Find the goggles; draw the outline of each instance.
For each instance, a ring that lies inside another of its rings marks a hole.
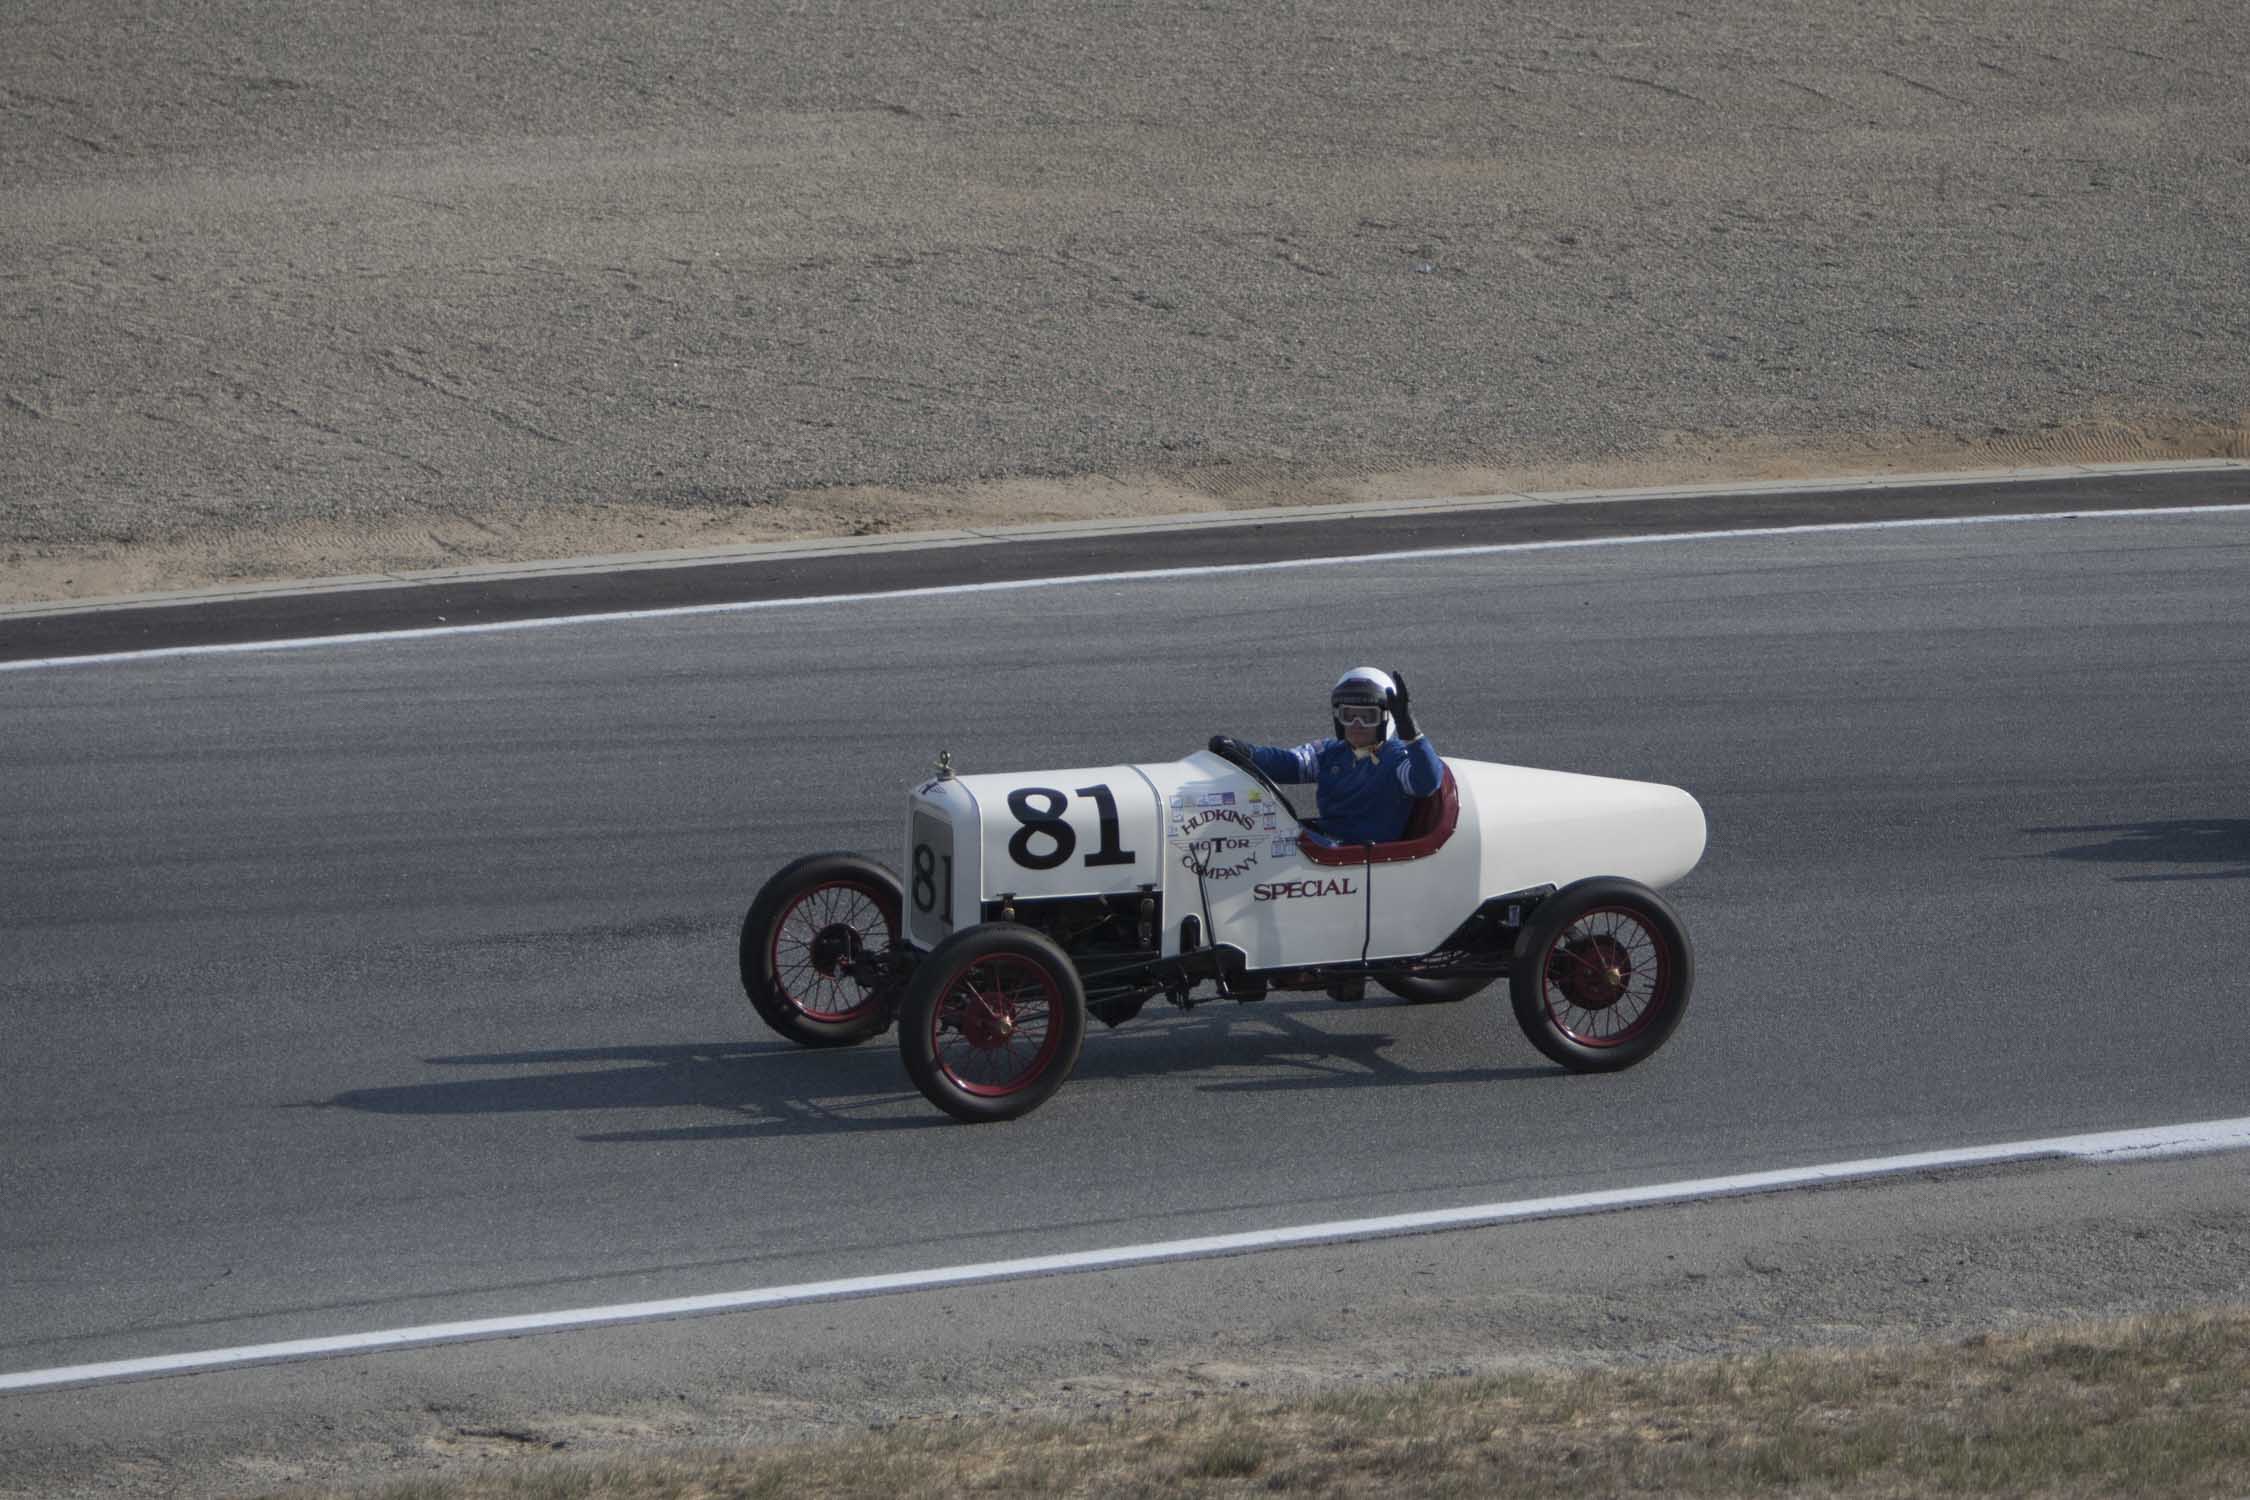
[[[1348,726],[1377,727],[1382,723],[1384,711],[1380,706],[1344,704],[1334,706],[1334,714],[1340,722]]]

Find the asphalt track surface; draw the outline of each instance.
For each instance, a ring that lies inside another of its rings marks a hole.
[[[0,879],[10,917],[1,1068],[0,1368],[12,1369],[789,1282],[2247,1112],[2250,1022],[2244,1011],[2250,515],[2216,512],[1667,543],[887,601],[11,674],[1,682]],[[992,1130],[953,1126],[912,1092],[889,1045],[808,1054],[763,1035],[733,986],[733,926],[760,879],[801,851],[893,846],[899,790],[943,747],[974,770],[1175,756],[1216,730],[1278,740],[1314,729],[1333,673],[1363,660],[1407,668],[1427,727],[1444,751],[1681,783],[1707,808],[1711,852],[1675,895],[1698,945],[1699,991],[1686,1025],[1652,1064],[1615,1078],[1571,1079],[1542,1063],[1495,1000],[1422,1009],[1308,999],[1157,1014],[1091,1039],[1072,1084],[1027,1122]]]

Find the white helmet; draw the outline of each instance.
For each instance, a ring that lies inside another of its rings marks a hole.
[[[1338,711],[1347,704],[1361,708],[1372,706],[1380,711],[1379,725],[1384,739],[1393,732],[1387,705],[1395,691],[1395,682],[1387,672],[1373,667],[1359,667],[1351,670],[1338,679],[1331,692],[1331,705],[1335,736],[1340,739],[1346,738],[1345,726]]]

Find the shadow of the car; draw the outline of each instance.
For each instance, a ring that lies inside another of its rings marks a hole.
[[[2110,835],[2106,840],[2051,849],[2033,857],[2104,863],[2189,866],[2236,866],[2218,869],[2204,868],[2118,875],[2115,879],[2124,883],[2209,880],[2250,878],[2250,819],[2207,818],[2030,827],[2022,832],[2039,837]]]
[[[1137,1031],[1129,1024],[1100,1048],[1090,1039],[1073,1081],[1162,1075],[1192,1080],[1199,1072],[1265,1070],[1268,1076],[1232,1077],[1192,1084],[1205,1092],[1246,1092],[1344,1087],[1407,1087],[1559,1076],[1563,1070],[1548,1066],[1428,1070],[1413,1068],[1389,1055],[1400,1039],[1389,1031],[1364,1031],[1325,1026],[1304,1017],[1362,1017],[1394,1006],[1380,1001],[1355,1006],[1308,1000],[1293,1004],[1219,1005]]]
[[[430,1065],[502,1069],[539,1067],[546,1071],[349,1090],[319,1103],[323,1107],[387,1115],[447,1116],[546,1113],[720,1111],[731,1121],[589,1134],[581,1138],[598,1143],[708,1139],[717,1136],[904,1129],[943,1120],[922,1117],[920,1096],[905,1080],[893,1047],[816,1051],[776,1041],[618,1046],[445,1056],[425,1060]]]
[[[536,1071],[357,1089],[302,1106],[397,1116],[717,1112],[725,1119],[580,1134],[590,1144],[656,1143],[924,1128],[949,1124],[907,1083],[892,1037],[849,1049],[807,1049],[780,1041],[637,1044],[448,1055],[424,1059],[426,1066]],[[1303,1015],[1362,1016],[1386,1008],[1379,1002],[1354,1008],[1311,998],[1240,1006],[1227,1001],[1089,1036],[1073,1079],[1090,1083],[1170,1075],[1207,1092],[1488,1083],[1547,1076],[1560,1071],[1545,1066],[1416,1070],[1386,1055],[1398,1039],[1387,1032],[1323,1026]],[[1217,1070],[1231,1076],[1196,1081]]]

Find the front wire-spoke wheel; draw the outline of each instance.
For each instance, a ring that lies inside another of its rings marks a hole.
[[[1636,1064],[1655,1051],[1680,1023],[1692,987],[1692,951],[1680,919],[1656,893],[1629,880],[1597,878],[1566,888],[1537,907],[1519,946],[1511,975],[1511,996],[1519,1024],[1539,1051],[1574,1072],[1612,1071]]]
[[[1083,987],[1074,965],[1061,948],[1036,930],[1011,924],[994,923],[968,928],[947,939],[917,966],[899,1005],[900,1043],[907,1070],[926,1098],[956,1118],[971,1122],[1005,1121],[1029,1112],[1058,1090],[1075,1065],[1084,1040],[1086,1015]]]
[[[902,894],[896,875],[877,862],[852,854],[821,854],[796,861],[773,876],[761,890],[743,922],[739,965],[745,992],[762,1019],[779,1034],[807,1046],[851,1045],[878,1034],[890,1024],[893,994],[880,964],[898,943]]]

